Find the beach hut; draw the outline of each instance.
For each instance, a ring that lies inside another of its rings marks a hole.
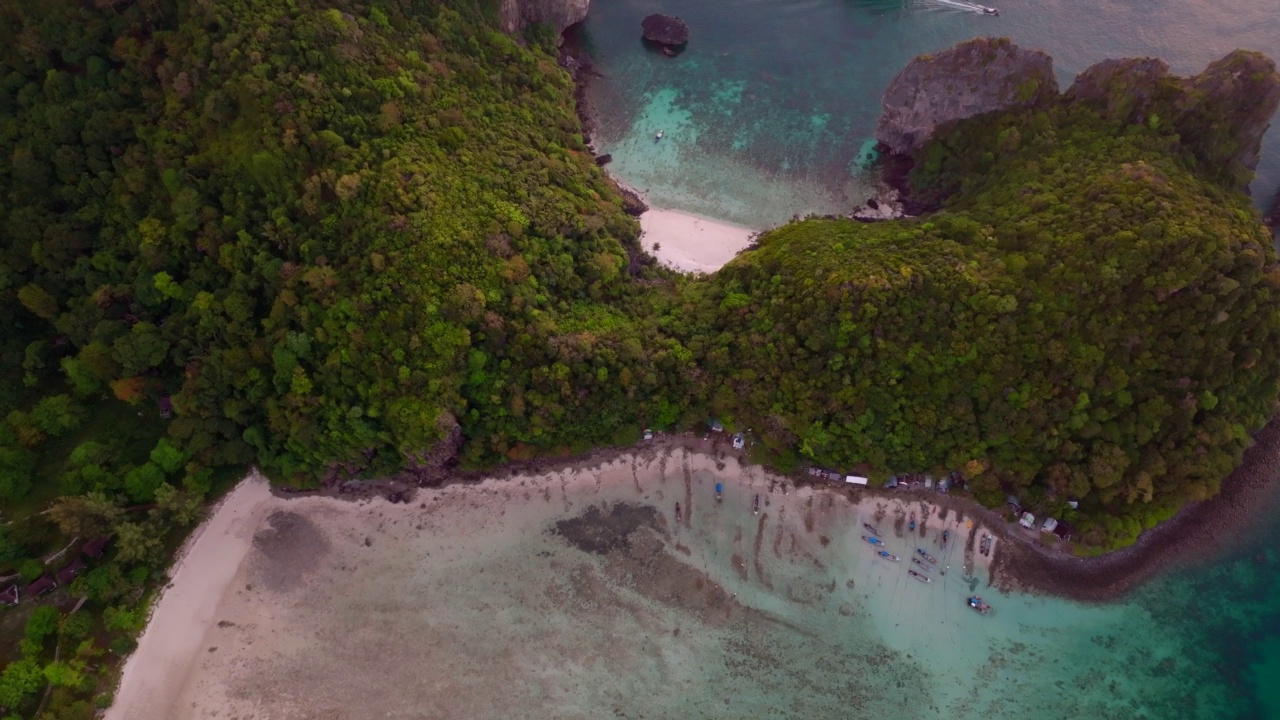
[[[708,423],[709,427],[712,432],[723,432],[724,428],[721,422],[717,419],[711,418]]]
[[[61,569],[57,573],[57,580],[60,585],[68,585],[82,571],[87,567],[80,558],[76,558],[69,564]]]
[[[1046,533],[1052,533],[1058,525],[1058,521],[1053,518],[1047,518],[1041,527],[1041,532]]]
[[[888,489],[895,489],[898,485],[898,480],[896,476],[891,476],[886,482],[884,487]]]
[[[18,586],[14,584],[0,591],[0,604],[7,606],[13,606],[18,604],[20,600],[20,595]]]
[[[58,584],[54,577],[49,575],[44,575],[29,585],[25,589],[25,594],[33,599],[38,597],[57,588]]]
[[[858,485],[868,485],[869,481],[868,478],[854,475],[848,475],[844,478],[846,483]]]
[[[1021,526],[1028,529],[1033,529],[1035,525],[1035,516],[1029,512],[1024,512],[1018,524]]]
[[[108,537],[104,536],[90,540],[82,546],[81,551],[84,555],[93,558],[101,558],[107,545],[111,542]]]
[[[173,411],[173,405],[171,399],[171,397],[166,395],[159,398],[158,403],[159,412],[161,417],[166,419],[171,418]]]

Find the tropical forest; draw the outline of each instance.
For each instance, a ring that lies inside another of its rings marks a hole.
[[[557,62],[556,36],[541,25],[507,36],[486,0],[136,0],[10,0],[0,3],[0,574],[21,585],[66,571],[60,603],[27,602],[0,613],[0,718],[88,719],[109,700],[111,659],[130,650],[174,551],[208,504],[253,466],[282,486],[311,489],[342,478],[405,475],[419,478],[636,442],[646,429],[677,431],[718,419],[755,437],[754,458],[785,472],[806,466],[863,470],[877,483],[897,473],[957,473],[975,500],[996,507],[1009,495],[1073,520],[1084,548],[1119,548],[1190,501],[1212,497],[1275,409],[1280,373],[1280,271],[1269,235],[1240,186],[1247,175],[1213,117],[1192,113],[1174,86],[1143,117],[1064,95],[1024,110],[957,124],[919,150],[909,184],[939,210],[916,218],[875,223],[803,218],[771,231],[715,275],[682,275],[661,267],[638,244],[639,225],[585,144],[571,77]],[[80,553],[97,539],[100,558]]]

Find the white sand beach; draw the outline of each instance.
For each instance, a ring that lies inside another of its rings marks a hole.
[[[652,208],[640,216],[642,232],[641,244],[664,264],[684,272],[713,272],[727,263],[750,244],[751,237],[757,232],[747,227],[724,222],[681,211]]]
[[[848,487],[796,488],[788,479],[740,462],[736,454],[647,447],[595,464],[418,492],[410,503],[273,497],[260,477],[246,478],[194,534],[125,672],[108,720],[179,720],[201,718],[436,718],[523,717],[534,706],[542,717],[595,718],[607,707],[654,717],[770,716],[799,702],[784,694],[736,705],[780,670],[737,643],[776,645],[796,653],[845,651],[813,646],[809,635],[849,631],[877,633],[886,614],[949,614],[960,628],[987,620],[963,611],[963,594],[986,581],[984,556],[968,574],[964,543],[973,525],[918,498],[850,494]],[[811,674],[816,657],[801,662],[808,684],[829,686],[800,702],[804,711],[827,717],[848,701],[846,673]],[[882,561],[859,537],[864,522],[877,524],[900,563]],[[918,653],[928,636],[909,633],[874,641],[885,652]],[[916,546],[938,557],[928,585],[907,577]],[[918,667],[887,661],[857,689],[862,694],[894,673]],[[687,683],[710,668],[719,675],[704,689]],[[606,541],[620,524],[631,529],[620,541]],[[680,689],[661,698],[639,687]],[[913,511],[921,520],[915,534],[904,527]],[[575,547],[573,522],[588,526]],[[943,529],[954,532],[948,548],[939,543]],[[715,500],[715,483],[724,483],[723,499]],[[726,653],[740,663],[727,671]]]
[[[105,716],[106,720],[145,720],[171,717],[169,710],[184,685],[209,627],[213,625],[216,612],[251,546],[253,539],[273,498],[266,480],[255,473],[246,478],[216,506],[183,546],[171,574],[172,581],[156,604],[136,650],[126,661],[114,703]]]

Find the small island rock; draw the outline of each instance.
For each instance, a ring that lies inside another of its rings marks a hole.
[[[643,36],[645,40],[662,46],[668,49],[682,48],[688,41],[689,34],[687,26],[680,18],[658,14],[646,16],[642,22]]]

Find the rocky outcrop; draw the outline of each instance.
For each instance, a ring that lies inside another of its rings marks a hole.
[[[1161,60],[1152,58],[1105,59],[1079,74],[1065,94],[1066,101],[1088,106],[1104,117],[1126,123],[1147,123],[1151,113],[1161,107],[1168,107],[1179,91],[1177,80],[1170,75],[1168,65]]]
[[[1280,104],[1280,77],[1273,61],[1260,53],[1237,50],[1209,65],[1203,73],[1186,79],[1170,75],[1166,64],[1158,59],[1140,58],[1102,61],[1079,75],[1065,95],[1068,102],[1085,104],[1107,118],[1122,123],[1142,123],[1176,132],[1182,144],[1211,169],[1225,174],[1235,185],[1246,186],[1259,160],[1262,138]]]
[[[943,52],[916,57],[891,83],[882,100],[883,112],[875,132],[876,139],[894,153],[909,154],[923,145],[940,125],[987,113],[1032,106],[1057,97],[1058,88],[1050,56],[1041,51],[1023,50],[1007,39],[981,38],[965,42]]]
[[[1272,204],[1270,213],[1265,217],[1265,221],[1268,226],[1276,229],[1280,229],[1280,190],[1278,190]]]
[[[499,23],[502,30],[509,34],[520,33],[529,26],[539,23],[550,25],[559,35],[571,26],[580,23],[586,18],[589,7],[589,0],[501,0],[499,7]]]
[[[406,453],[404,476],[414,479],[419,485],[429,485],[441,483],[447,477],[461,447],[462,441],[462,429],[452,414],[445,412],[436,421],[441,437],[434,445],[416,452]]]
[[[681,48],[687,44],[689,36],[687,25],[679,18],[658,14],[652,14],[642,20],[643,39],[667,49],[675,50]]]
[[[1247,185],[1259,161],[1262,139],[1280,105],[1280,76],[1273,61],[1261,53],[1237,50],[1209,65],[1204,72],[1182,81],[1182,92],[1172,111],[1171,122],[1186,146],[1210,167],[1220,167],[1229,172],[1240,186]]]

